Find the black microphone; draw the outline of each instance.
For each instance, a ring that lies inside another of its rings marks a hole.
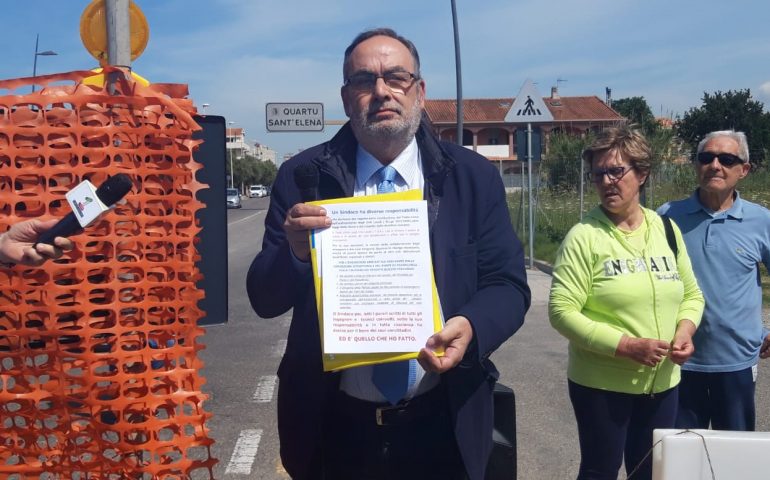
[[[120,173],[111,177],[102,183],[96,190],[96,195],[103,204],[110,207],[125,196],[131,189],[133,185],[129,176],[125,174]],[[74,212],[71,212],[56,223],[52,228],[40,235],[36,243],[41,243],[53,245],[55,237],[67,237],[79,233],[83,230]]]
[[[317,166],[310,164],[303,164],[296,167],[293,172],[295,183],[299,190],[301,198],[303,202],[308,202],[318,200],[319,172]]]

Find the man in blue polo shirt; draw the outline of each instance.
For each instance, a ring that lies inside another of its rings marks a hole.
[[[695,352],[683,367],[679,395],[677,428],[712,428],[722,430],[754,431],[755,427],[755,387],[758,359],[770,357],[770,332],[762,323],[762,291],[758,269],[760,261],[770,268],[770,210],[742,199],[735,187],[750,171],[748,144],[744,133],[729,130],[709,133],[698,145],[695,166],[699,187],[690,198],[668,203],[660,207],[659,213],[667,215],[677,222],[682,232],[697,280],[706,300],[706,304],[701,323],[693,338]]]

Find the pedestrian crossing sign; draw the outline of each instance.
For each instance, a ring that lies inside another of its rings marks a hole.
[[[536,123],[553,122],[554,118],[551,112],[546,105],[531,79],[527,79],[524,83],[515,99],[514,103],[506,115],[505,122],[510,123]]]

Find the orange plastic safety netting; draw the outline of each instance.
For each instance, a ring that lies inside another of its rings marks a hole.
[[[198,338],[204,331],[196,324],[202,313],[196,305],[204,294],[194,284],[201,276],[196,267],[196,211],[205,206],[196,199],[196,191],[206,187],[194,178],[201,165],[194,160],[193,131],[199,128],[189,113],[195,112],[184,85],[142,86],[127,80],[118,81],[115,92],[81,82],[93,72],[74,72],[35,78],[40,91],[28,94],[31,79],[0,80],[0,233],[19,219],[61,217],[70,211],[63,194],[86,178],[98,186],[111,174],[126,173],[135,184],[124,202],[73,239],[76,250],[39,268],[22,267],[0,268],[0,477],[14,479],[213,478],[210,440],[205,423],[211,414],[204,412]]]

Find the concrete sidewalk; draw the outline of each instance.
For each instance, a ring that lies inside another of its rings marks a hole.
[[[528,270],[528,280],[532,293],[532,305],[522,328],[494,354],[493,359],[501,373],[501,382],[513,388],[516,394],[518,457],[518,479],[525,480],[575,479],[579,467],[580,457],[576,426],[567,391],[567,341],[550,326],[547,313],[547,304],[551,281],[551,276],[540,270]],[[770,431],[770,363],[763,361],[760,366],[757,388],[757,430]],[[626,478],[622,471],[619,478]]]

